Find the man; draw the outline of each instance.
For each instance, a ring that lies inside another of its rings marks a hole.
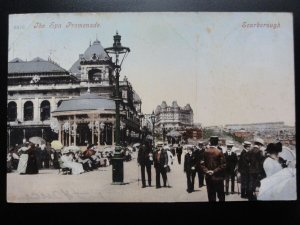
[[[182,147],[179,143],[176,149],[176,152],[179,166],[181,163],[181,159],[182,151]]]
[[[202,170],[200,165],[203,160],[205,150],[203,146],[203,142],[199,142],[198,145],[199,146],[195,148],[193,153],[195,156],[196,163],[195,170],[195,171],[198,176],[198,182],[199,188],[203,187],[204,185],[204,174]]]
[[[218,148],[218,143],[219,139],[217,136],[213,136],[211,137],[210,138],[210,145],[206,151],[204,153],[204,160],[202,164],[201,163],[201,167],[206,176],[205,177],[207,188],[208,198],[209,202],[215,202],[216,200],[216,194],[218,197],[219,201],[225,201],[224,184],[224,174],[226,166],[226,163],[224,155]]]
[[[195,172],[196,162],[196,158],[194,154],[193,155],[193,150],[191,147],[187,149],[189,150],[188,151],[186,155],[185,153],[184,166],[184,172],[186,173],[187,181],[187,192],[190,193],[194,191],[194,182],[195,176],[196,170]]]
[[[249,167],[249,184],[248,188],[247,195],[249,201],[253,201],[257,200],[256,195],[256,187],[258,187],[260,182],[261,176],[264,170],[263,169],[263,163],[264,159],[263,152],[264,141],[260,138],[256,138],[255,140],[254,138],[254,145],[252,149],[247,153],[247,163]]]
[[[161,147],[162,148],[157,148],[157,149],[154,154],[154,166],[156,170],[156,188],[161,188],[160,178],[160,174],[161,175],[163,179],[163,183],[164,187],[167,187],[166,183],[167,181],[167,175],[168,157],[167,152]]]
[[[234,145],[233,142],[228,142],[227,145],[227,149],[225,154],[224,154],[226,162],[225,179],[226,186],[225,184],[226,191],[226,195],[229,195],[229,180],[231,180],[231,194],[234,194],[235,176],[235,169],[238,161],[236,153],[232,152],[232,149]]]
[[[137,160],[141,168],[142,184],[142,188],[144,188],[146,187],[145,174],[145,168],[146,168],[148,180],[148,184],[150,188],[151,186],[151,166],[153,162],[151,146],[149,142],[144,142],[140,148],[138,152],[138,156]]]
[[[243,144],[243,149],[240,155],[238,162],[238,172],[240,173],[241,185],[241,198],[249,198],[247,197],[247,193],[249,182],[249,166],[247,160],[247,154],[251,147],[251,143],[247,141],[246,140]]]

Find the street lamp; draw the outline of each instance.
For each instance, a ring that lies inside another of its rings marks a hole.
[[[119,106],[122,99],[120,96],[119,87],[119,75],[121,68],[121,66],[124,60],[130,51],[131,50],[127,47],[122,46],[121,41],[121,36],[120,36],[117,31],[115,36],[114,34],[114,40],[113,47],[111,47],[105,48],[106,53],[110,56],[112,61],[112,57],[111,55],[115,56],[114,68],[115,72],[115,98],[116,110],[115,121],[116,119],[115,140],[116,144],[114,156],[112,160],[112,167],[113,171],[112,176],[113,181],[112,184],[124,184],[123,182],[124,178],[123,157],[121,156],[120,135],[120,110]]]
[[[156,118],[154,112],[155,111],[153,111],[150,117],[151,118],[152,126],[152,130],[153,142],[153,146],[155,146],[155,141],[154,138],[155,140],[154,135],[154,131]]]

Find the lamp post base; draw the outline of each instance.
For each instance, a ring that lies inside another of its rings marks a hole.
[[[120,146],[116,146],[115,153],[112,159],[112,184],[115,185],[120,185],[124,184],[123,179],[124,181],[124,172],[123,163],[123,159],[120,152]]]

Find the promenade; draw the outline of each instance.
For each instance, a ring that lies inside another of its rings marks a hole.
[[[140,175],[140,169],[136,161],[136,153],[134,153],[132,162],[124,162],[124,181],[125,185],[112,185],[112,167],[102,167],[96,170],[78,175],[66,175],[58,174],[58,170],[48,169],[39,170],[39,174],[33,175],[20,175],[14,171],[7,174],[7,201],[18,203],[32,203],[77,202],[208,202],[206,186],[198,189],[198,177],[195,178],[195,192],[191,193],[186,193],[186,177],[183,171],[183,163],[179,165],[176,158],[171,169],[172,171],[168,173],[168,177],[170,188],[165,188],[155,189],[155,171],[152,166],[152,187],[141,188],[141,181],[137,179]],[[226,201],[247,201],[236,194],[226,195]],[[236,185],[235,189],[236,193],[238,189]]]

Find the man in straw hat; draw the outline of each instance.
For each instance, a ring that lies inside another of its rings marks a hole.
[[[225,179],[226,186],[225,184],[226,191],[226,195],[230,194],[229,193],[229,180],[231,180],[231,194],[234,194],[235,176],[235,169],[238,161],[237,156],[235,152],[232,152],[232,147],[233,149],[234,143],[231,141],[230,141],[225,145],[227,145],[227,149],[225,154],[224,154],[226,162]]]

